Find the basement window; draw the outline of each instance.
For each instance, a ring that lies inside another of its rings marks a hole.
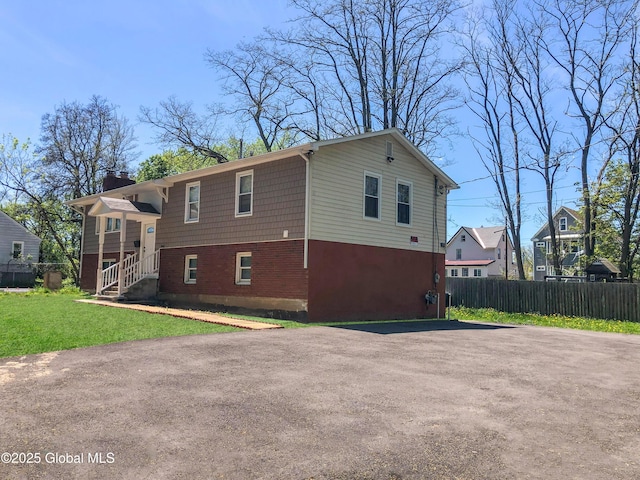
[[[184,284],[196,284],[197,268],[197,255],[186,255],[185,258]]]
[[[236,256],[236,284],[241,285],[251,285],[251,278],[252,256],[251,252],[239,252]]]

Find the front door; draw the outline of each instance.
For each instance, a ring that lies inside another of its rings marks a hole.
[[[143,229],[142,255],[142,259],[155,252],[155,222],[148,223],[143,223]]]

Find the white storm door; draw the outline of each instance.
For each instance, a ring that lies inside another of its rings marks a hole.
[[[143,223],[143,246],[142,259],[155,252],[155,238],[156,236],[155,231],[156,225],[154,221],[150,223]]]

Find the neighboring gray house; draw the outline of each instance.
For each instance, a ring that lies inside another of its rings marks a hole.
[[[29,267],[31,263],[38,262],[41,239],[30,232],[25,228],[6,214],[0,210],[0,286],[4,286],[13,285],[16,281],[15,273],[32,273]]]
[[[570,276],[580,274],[580,259],[582,252],[582,246],[583,234],[581,213],[562,205],[553,215],[553,219],[560,248],[562,274]],[[546,275],[554,275],[551,257],[552,248],[548,222],[545,223],[532,238],[534,257],[533,273],[535,281],[544,281]]]
[[[513,255],[513,246],[507,234],[504,226],[479,227],[478,228],[462,227],[455,233],[447,243],[445,264],[446,276],[451,277],[472,277],[476,278],[491,277],[505,277],[505,272],[509,273],[507,278],[517,278],[518,274]]]

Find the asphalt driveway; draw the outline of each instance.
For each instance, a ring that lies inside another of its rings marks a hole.
[[[404,479],[640,479],[640,337],[533,327],[508,327],[452,322],[427,322],[363,327],[254,331],[150,340],[0,360],[0,478],[15,479]]]

